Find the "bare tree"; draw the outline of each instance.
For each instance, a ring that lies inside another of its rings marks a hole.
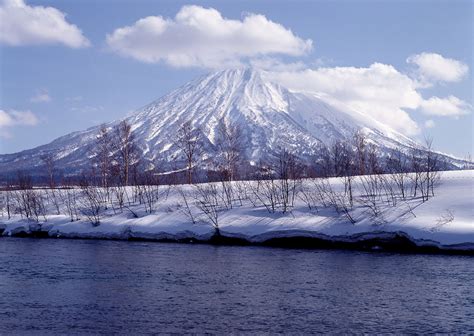
[[[296,161],[296,157],[287,150],[286,149],[282,149],[279,154],[278,161],[278,172],[280,197],[279,197],[283,213],[289,212],[293,208],[295,199],[297,195],[298,189],[300,182],[298,174],[298,169]]]
[[[152,170],[148,170],[150,171],[143,172],[140,183],[136,185],[140,192],[141,198],[140,203],[145,205],[145,212],[150,213],[150,214],[154,212],[155,208],[160,196],[159,189],[159,180],[156,174]]]
[[[54,206],[57,215],[60,215],[60,206],[61,200],[60,198],[61,196],[58,190],[56,189],[50,189],[45,191],[45,195],[49,203],[50,203]]]
[[[187,166],[187,180],[188,184],[193,184],[193,170],[199,155],[200,143],[200,130],[193,127],[190,121],[186,121],[188,122],[183,123],[178,131],[176,144],[181,150],[185,158]]]
[[[355,149],[355,159],[356,171],[358,175],[364,175],[366,172],[366,160],[367,162],[366,153],[367,141],[366,137],[363,132],[360,130],[354,134],[353,139],[353,145]]]
[[[55,185],[54,180],[55,166],[55,162],[54,155],[51,153],[47,153],[40,156],[41,160],[45,166],[48,179],[48,186],[52,189]]]
[[[328,178],[318,178],[313,181],[314,185],[316,189],[317,197],[321,202],[322,205],[326,207],[329,206],[334,208],[337,213],[341,213],[351,222],[349,223],[355,224],[356,222],[351,212],[353,206],[349,204],[348,197],[347,193],[343,192],[339,192],[334,189],[330,182]]]
[[[265,207],[269,213],[275,213],[278,209],[283,213],[291,212],[296,198],[300,189],[301,182],[300,175],[300,170],[295,156],[285,149],[281,149],[278,155],[272,165],[268,166],[261,164],[259,171],[256,177],[257,183],[250,184],[254,198]]]
[[[206,217],[215,230],[215,235],[219,236],[220,234],[219,217],[221,212],[224,210],[221,206],[219,200],[219,194],[217,186],[213,183],[206,183],[208,184],[195,185],[196,191],[195,197],[196,205],[202,212]]]
[[[226,178],[222,178],[221,181],[221,189],[220,187],[221,193],[221,197],[223,204],[227,209],[231,209],[233,208],[234,198],[234,189],[233,182],[230,181]]]
[[[298,195],[301,200],[306,204],[309,210],[313,210],[318,211],[318,204],[319,200],[318,195],[316,188],[313,187],[315,186],[310,185],[308,179],[305,184],[303,182],[300,191]]]
[[[188,197],[185,190],[177,185],[177,190],[183,202],[184,206],[183,205],[178,203],[178,207],[181,212],[190,220],[191,220],[192,224],[196,224],[196,219],[194,214],[191,208],[192,204],[188,201]]]
[[[344,145],[343,142],[338,140],[333,143],[330,149],[330,152],[333,169],[335,176],[339,177],[345,175],[344,170],[343,157],[342,153],[344,149]]]
[[[109,128],[105,125],[101,125],[99,132],[96,137],[95,156],[95,163],[98,167],[101,183],[100,183],[103,188],[108,188],[110,184],[110,178],[112,166],[113,157],[112,156],[114,148],[113,143],[113,139],[110,133]]]
[[[71,222],[78,220],[79,220],[78,207],[78,195],[77,191],[74,187],[70,186],[62,190],[61,190],[60,194],[62,198]]]
[[[134,136],[132,132],[131,126],[128,122],[124,120],[117,125],[115,129],[116,137],[115,141],[115,145],[117,149],[117,160],[119,168],[121,178],[124,185],[128,185],[131,172],[131,167],[137,162],[138,158],[138,149],[134,142]]]
[[[413,197],[416,197],[418,192],[422,192],[422,197],[424,201],[424,197],[423,178],[423,164],[422,151],[419,147],[413,146],[410,151],[410,169],[412,173],[410,177],[412,181],[412,191]]]
[[[356,162],[355,158],[358,159],[357,155],[356,158],[350,146],[347,142],[340,142],[338,146],[339,147],[338,152],[339,157],[338,162],[340,171],[342,176],[341,178],[344,185],[344,193],[348,198],[351,209],[353,205],[353,183],[354,175],[356,171]]]
[[[102,198],[99,188],[90,184],[90,182],[86,176],[84,176],[80,184],[81,189],[82,193],[80,200],[81,206],[81,211],[83,215],[87,217],[89,221],[94,225],[92,226],[99,226],[100,222],[102,210]]]
[[[12,197],[13,183],[9,180],[7,180],[5,191],[5,207],[7,214],[7,218],[10,219],[11,219],[12,207]]]
[[[250,190],[249,185],[249,184],[253,182],[239,180],[234,182],[236,199],[237,199],[241,207],[242,205],[243,207],[243,202],[250,199],[248,191]]]
[[[424,176],[425,182],[425,187],[426,189],[424,193],[426,200],[428,200],[430,196],[434,196],[434,187],[439,179],[438,162],[438,155],[434,152],[432,148],[433,138],[431,137],[426,137],[425,140],[425,148],[426,146],[424,158],[425,178]]]
[[[407,182],[408,178],[408,170],[407,155],[402,151],[404,150],[400,147],[392,150],[386,161],[387,172],[391,174],[390,176],[393,181],[397,187],[400,193],[402,199],[405,200],[407,195],[407,188],[409,183]]]
[[[334,166],[332,162],[332,157],[331,150],[323,143],[322,143],[319,148],[320,168],[320,170],[318,176],[323,177],[328,177],[333,175],[334,171]]]
[[[274,213],[276,210],[279,203],[279,198],[278,185],[275,179],[275,174],[270,167],[260,162],[258,171],[256,177],[257,183],[251,184],[253,196],[266,208],[269,213]]]
[[[228,180],[232,182],[235,178],[236,173],[236,169],[241,158],[241,154],[242,150],[241,146],[242,140],[242,133],[240,127],[237,125],[230,125],[226,124],[222,119],[218,124],[217,131],[217,137],[216,144],[222,157],[222,169],[225,173]]]
[[[368,175],[360,176],[360,184],[363,190],[358,198],[358,202],[360,203],[370,210],[371,213],[374,219],[378,217],[382,214],[381,204],[382,194],[384,190],[384,182],[383,175],[377,174]]]
[[[380,155],[375,144],[371,143],[367,145],[367,174],[380,174],[382,173],[382,169],[380,165]]]
[[[17,188],[16,193],[17,207],[22,217],[23,215],[28,219],[32,219],[38,222],[41,215],[46,222],[46,211],[43,197],[41,192],[33,189],[33,184],[31,176],[22,172],[17,172]]]
[[[463,169],[465,170],[469,170],[474,168],[474,161],[473,161],[471,153],[468,152],[464,159],[465,163],[463,165]]]

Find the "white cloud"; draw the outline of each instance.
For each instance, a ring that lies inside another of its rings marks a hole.
[[[8,130],[9,127],[18,126],[32,126],[37,125],[39,121],[37,117],[30,111],[21,111],[11,110],[7,111],[0,109],[0,137],[8,138],[12,136]]]
[[[472,110],[472,106],[460,99],[456,97],[451,95],[446,98],[440,98],[435,96],[423,101],[422,102],[420,107],[422,112],[428,115],[445,116],[457,117],[463,115],[468,114]]]
[[[0,127],[4,127],[20,125],[33,126],[38,123],[38,118],[30,111],[22,111],[12,110],[6,111],[0,109]]]
[[[457,60],[444,57],[435,53],[420,53],[422,54],[413,55],[407,58],[407,63],[418,65],[418,74],[421,80],[429,83],[433,81],[456,82],[461,80],[468,72],[469,66]]]
[[[0,0],[0,20],[1,24],[0,35],[0,42],[12,46],[37,45],[50,44],[62,44],[72,48],[78,48],[90,46],[88,39],[84,37],[80,29],[76,25],[66,22],[66,14],[53,7],[33,6],[29,6],[22,0]]]
[[[416,91],[416,83],[406,75],[396,70],[393,66],[379,63],[375,63],[366,68],[348,67],[341,67],[309,69],[298,71],[279,72],[269,74],[273,79],[287,87],[294,90],[318,92],[328,94],[335,99],[340,101],[407,135],[415,135],[420,131],[417,124],[404,109],[417,109],[423,100],[422,96]]]
[[[318,92],[330,95],[333,98],[364,113],[406,135],[415,135],[419,133],[420,127],[409,114],[410,110],[418,110],[425,114],[430,115],[456,117],[472,112],[472,106],[455,96],[450,96],[446,98],[432,97],[424,99],[418,90],[426,86],[417,79],[413,79],[409,75],[399,71],[391,65],[375,63],[367,67],[321,67],[313,69],[289,68],[280,67],[275,71],[269,73],[270,78],[293,90],[302,91]],[[443,60],[447,60],[452,65],[460,62],[444,58],[440,56]],[[443,79],[448,80],[447,74]],[[460,77],[461,72],[457,71]]]
[[[430,119],[431,120],[426,120],[424,124],[424,127],[428,129],[433,128],[437,125],[435,123],[434,121]]]
[[[151,16],[140,19],[132,25],[116,29],[113,33],[107,35],[107,44],[114,51],[122,55],[131,57],[140,61],[152,63],[163,61],[172,66],[181,67],[193,66],[211,68],[216,68],[236,65],[246,58],[277,54],[283,54],[293,56],[302,55],[312,49],[312,41],[299,38],[282,25],[269,20],[265,16],[256,14],[249,14],[241,20],[232,20],[223,17],[220,12],[214,9],[197,6],[183,6],[173,19],[156,16]]]
[[[31,97],[30,101],[36,103],[46,102],[50,102],[52,100],[47,90],[42,90],[38,92],[32,97]]]

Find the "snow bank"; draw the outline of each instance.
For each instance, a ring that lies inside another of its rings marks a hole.
[[[343,216],[330,209],[309,210],[301,200],[297,201],[291,213],[270,213],[262,206],[253,206],[246,201],[242,206],[236,204],[232,209],[220,213],[219,222],[221,233],[225,236],[243,239],[251,243],[261,243],[272,239],[286,237],[309,237],[340,242],[366,240],[372,236],[382,239],[388,235],[406,236],[418,246],[431,245],[447,249],[474,250],[474,171],[444,171],[434,197],[423,203],[418,198],[408,202],[400,202],[397,206],[384,208],[382,218],[372,218],[364,207],[356,208],[353,213],[356,223],[352,224]],[[33,232],[43,231],[52,237],[79,238],[182,240],[208,240],[213,236],[214,230],[197,208],[192,208],[197,219],[195,224],[184,214],[181,197],[175,186],[165,193],[162,186],[162,195],[153,214],[146,214],[141,206],[136,205],[133,210],[141,216],[135,219],[129,211],[115,214],[110,209],[102,216],[100,226],[94,226],[84,218],[72,223],[66,215],[47,215],[47,221],[38,224],[21,218],[17,215],[8,220],[5,214],[0,216],[0,231],[4,236],[27,235]],[[192,191],[192,187],[186,185],[188,192]],[[413,211],[408,211],[406,207],[411,207]],[[336,179],[333,184],[341,183]]]

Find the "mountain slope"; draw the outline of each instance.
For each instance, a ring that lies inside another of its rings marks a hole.
[[[399,146],[410,147],[416,145],[413,141],[366,115],[333,101],[331,97],[310,93],[292,92],[281,86],[265,80],[265,73],[249,69],[231,69],[217,72],[190,82],[122,119],[131,124],[136,141],[143,153],[145,159],[155,163],[157,160],[168,161],[179,156],[179,150],[174,141],[179,128],[185,122],[190,121],[193,126],[200,128],[205,136],[203,144],[205,152],[211,153],[215,146],[218,123],[221,119],[228,124],[239,125],[242,132],[242,146],[245,150],[245,157],[250,162],[256,162],[269,157],[281,147],[288,148],[301,157],[309,157],[316,154],[319,145],[332,143],[337,140],[349,139],[355,131],[362,129],[372,143],[376,144],[382,152]],[[29,169],[41,165],[40,156],[45,153],[53,153],[57,167],[69,171],[77,171],[90,166],[90,159],[93,155],[94,142],[100,126],[96,126],[84,131],[72,133],[59,138],[46,145],[14,154],[0,155],[0,171],[6,172],[21,169]],[[111,128],[122,120],[106,124]]]

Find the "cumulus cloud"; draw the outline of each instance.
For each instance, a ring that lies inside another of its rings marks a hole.
[[[472,106],[466,102],[454,96],[448,96],[447,98],[431,97],[426,100],[418,90],[426,86],[415,78],[401,72],[391,65],[378,63],[374,63],[368,67],[321,67],[313,69],[286,69],[268,72],[269,78],[295,91],[307,91],[328,94],[333,98],[364,113],[404,134],[411,136],[420,133],[420,127],[412,118],[410,114],[414,109],[428,115],[456,117],[472,112]],[[450,65],[461,63],[455,60],[447,59],[440,56],[443,60],[447,60]],[[454,80],[454,74],[450,77],[445,73],[444,80]],[[463,71],[457,72],[459,78],[465,75]],[[440,80],[441,74],[435,79]],[[432,75],[430,80],[434,80]],[[452,70],[456,68],[452,66]]]
[[[420,131],[417,124],[404,109],[416,109],[423,99],[417,91],[415,82],[406,75],[400,72],[392,66],[379,63],[375,63],[368,67],[340,67],[309,69],[298,71],[271,73],[272,79],[293,90],[319,92],[327,94],[340,101],[407,135],[415,135]]]
[[[0,20],[1,24],[0,35],[0,42],[7,45],[16,46],[54,44],[61,44],[73,48],[87,47],[91,44],[83,35],[81,31],[77,26],[66,21],[66,14],[53,7],[33,6],[29,6],[22,0],[0,0]]]
[[[39,121],[37,117],[30,111],[23,111],[11,110],[7,111],[0,109],[0,137],[6,137],[4,138],[11,137],[11,133],[7,131],[9,127],[18,126],[32,126],[37,125]]]
[[[425,100],[421,102],[421,111],[427,115],[446,116],[456,117],[467,114],[472,110],[472,106],[460,99],[456,97],[451,95],[446,98],[440,98],[435,96]]]
[[[173,19],[159,16],[151,16],[140,19],[132,25],[117,29],[106,37],[107,44],[114,51],[124,56],[131,57],[140,61],[152,63],[163,61],[172,66],[181,67],[196,66],[210,68],[215,68],[238,65],[245,58],[276,54],[295,56],[306,54],[312,47],[312,41],[299,38],[290,30],[278,23],[274,22],[259,14],[248,14],[241,20],[234,20],[223,17],[220,12],[212,8],[205,8],[198,6],[183,6]]]
[[[413,55],[407,58],[407,63],[414,64],[418,67],[418,74],[422,80],[429,83],[433,81],[456,82],[461,80],[468,72],[469,66],[455,59],[447,58],[435,53],[422,53],[420,54]]]
[[[30,101],[36,103],[46,102],[50,102],[52,100],[47,90],[42,90],[38,92],[32,97],[31,97]]]

